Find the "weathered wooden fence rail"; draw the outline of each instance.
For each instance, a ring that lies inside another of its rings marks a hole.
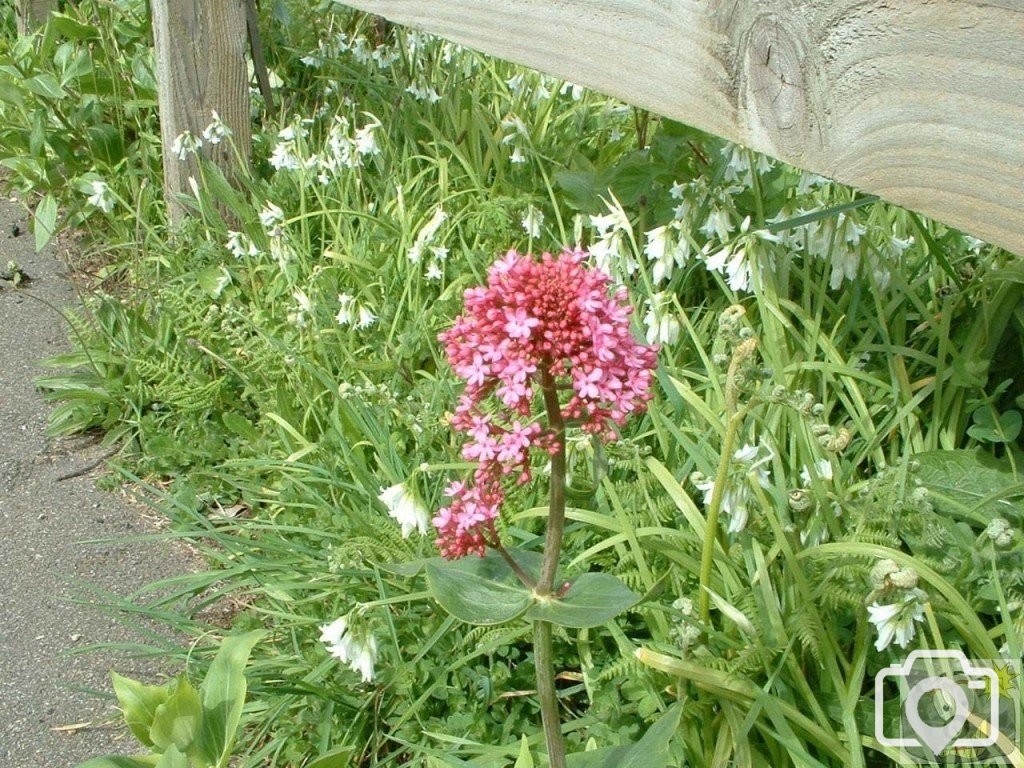
[[[1019,0],[344,0],[349,5],[583,85],[748,146],[933,217],[1020,254],[1024,254],[1024,3]]]

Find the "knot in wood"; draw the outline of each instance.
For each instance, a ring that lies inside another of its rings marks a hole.
[[[797,162],[811,149],[820,149],[819,124],[816,114],[813,88],[817,80],[812,70],[818,59],[800,35],[774,16],[757,16],[750,25],[742,52],[740,106],[755,146],[768,152]]]

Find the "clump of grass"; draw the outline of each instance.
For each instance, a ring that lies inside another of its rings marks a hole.
[[[124,289],[94,294],[76,328],[76,350],[51,362],[59,371],[41,382],[58,403],[52,427],[63,433],[99,427],[131,449],[122,476],[143,487],[208,561],[210,570],[163,582],[122,609],[206,642],[223,634],[206,609],[228,597],[241,606],[233,626],[271,630],[254,652],[242,765],[294,765],[342,749],[353,765],[508,765],[520,754],[519,735],[539,746],[532,687],[527,625],[469,630],[427,601],[417,564],[435,553],[430,536],[403,537],[377,496],[398,482],[435,509],[449,470],[463,466],[445,417],[458,396],[435,341],[496,252],[583,246],[630,291],[637,333],[660,345],[659,391],[647,415],[605,453],[584,440],[569,445],[568,567],[613,571],[649,600],[602,632],[562,632],[555,644],[566,664],[558,683],[572,751],[634,740],[675,699],[686,701],[675,753],[678,764],[865,765],[891,754],[873,739],[870,678],[896,651],[874,649],[872,566],[882,559],[913,570],[929,601],[913,642],[964,648],[983,658],[1020,648],[1021,556],[1019,485],[1021,379],[1014,374],[1022,344],[1019,273],[1005,254],[933,222],[606,98],[404,29],[380,30],[361,16],[286,3],[267,41],[280,104],[258,137],[252,175],[233,191],[213,168],[204,167],[190,220],[170,237],[159,206],[122,204],[152,194],[157,153],[135,155],[122,166],[97,166],[120,202],[109,214],[82,207]],[[318,640],[319,625],[348,614],[379,641],[376,677],[369,686],[330,657]],[[1008,481],[969,502],[930,492],[929,461],[966,462],[979,447]],[[501,523],[507,537],[529,548],[542,528],[538,491],[519,491]],[[114,114],[136,118],[138,147],[155,147],[154,123],[128,99],[106,102]],[[102,37],[106,65],[128,72],[136,60]],[[997,515],[1016,527],[1005,547],[984,533]]]

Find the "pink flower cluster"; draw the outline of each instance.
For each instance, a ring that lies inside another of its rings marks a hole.
[[[657,348],[637,343],[629,329],[631,309],[621,288],[610,294],[610,276],[586,264],[583,251],[566,251],[557,256],[545,253],[539,261],[511,250],[489,269],[487,285],[465,291],[465,311],[441,338],[454,371],[467,382],[453,418],[453,425],[470,437],[463,447],[463,457],[479,462],[471,486],[457,481],[445,490],[452,503],[440,510],[433,521],[439,532],[437,544],[445,557],[456,558],[471,553],[483,554],[487,545],[496,542],[494,523],[504,498],[503,478],[512,475],[522,484],[530,479],[529,450],[536,447],[555,455],[560,448],[554,434],[535,421],[535,396],[543,387],[572,394],[559,406],[564,419],[578,421],[583,429],[610,441],[629,415],[643,410],[649,399]]]

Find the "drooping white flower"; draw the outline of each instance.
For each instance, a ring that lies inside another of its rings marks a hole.
[[[616,201],[608,204],[608,213],[603,215],[590,216],[590,223],[597,230],[598,238],[591,245],[589,249],[597,267],[611,273],[613,264],[622,268],[630,276],[639,267],[627,244],[627,240],[632,234],[632,226],[625,212]]]
[[[433,87],[423,84],[415,83],[404,90],[409,93],[418,101],[425,102],[432,104],[436,103],[441,100],[441,97]]]
[[[273,203],[268,201],[259,214],[260,222],[270,237],[280,236],[281,232],[281,226],[284,222],[284,211]]]
[[[179,160],[184,161],[191,155],[197,153],[202,146],[203,142],[201,138],[195,136],[189,131],[185,131],[177,136],[172,143],[171,150],[172,154]]]
[[[295,142],[293,141],[282,140],[277,142],[269,159],[269,163],[278,171],[286,171],[299,170],[303,164],[298,154]]]
[[[820,459],[814,463],[817,475],[822,480],[826,482],[832,481],[833,477],[833,470],[831,462],[827,459]],[[811,486],[812,480],[809,467],[804,466],[801,470],[800,476],[804,486]]]
[[[254,257],[259,255],[259,251],[254,242],[246,234],[232,230],[228,230],[228,239],[225,245],[235,258]]]
[[[421,228],[417,234],[414,244],[408,249],[407,256],[412,263],[419,263],[426,249],[433,240],[444,221],[447,219],[447,215],[440,204],[435,210],[432,216]]]
[[[381,151],[376,139],[376,131],[383,126],[376,117],[369,113],[363,113],[371,120],[367,124],[356,130],[353,141],[356,151],[360,156],[375,155],[379,155]]]
[[[655,283],[666,281],[670,279],[675,267],[684,265],[689,258],[691,250],[689,241],[684,237],[678,235],[678,227],[675,221],[670,224],[661,226],[646,232],[646,243],[644,247],[644,253],[648,260],[653,262],[652,278]]]
[[[868,606],[869,621],[877,627],[878,635],[875,644],[876,651],[881,652],[894,642],[902,648],[906,648],[917,632],[914,622],[922,622],[924,618],[924,603],[927,599],[926,594],[918,587],[905,592],[899,602],[888,604],[880,604],[876,602]]]
[[[358,329],[365,329],[373,325],[377,321],[377,317],[367,306],[360,306],[358,310],[358,320],[356,324]]]
[[[731,232],[736,228],[732,222],[728,210],[722,207],[717,207],[710,211],[707,218],[704,223],[700,228],[700,232],[708,239],[715,237],[722,242],[726,242],[729,238]]]
[[[288,322],[293,325],[299,328],[305,327],[307,323],[307,317],[311,314],[313,309],[311,300],[305,292],[300,289],[296,289],[292,295],[298,307],[288,315]]]
[[[115,206],[117,201],[106,182],[102,180],[95,180],[91,182],[92,194],[88,196],[87,202],[106,213],[111,213]]]
[[[766,449],[763,455],[761,445],[746,444],[734,452],[730,463],[726,486],[722,494],[720,510],[728,519],[727,532],[734,533],[741,531],[745,528],[749,518],[749,509],[755,499],[751,484],[756,483],[765,488],[770,486],[769,473],[765,465],[772,459],[773,453]],[[710,506],[716,485],[714,479],[709,478],[695,483],[698,489],[704,492],[703,501],[706,507]]]
[[[408,538],[414,529],[424,535],[428,530],[429,512],[409,490],[401,483],[400,483],[382,490],[378,497],[384,504],[390,516],[400,524],[403,538]]]
[[[525,74],[520,72],[506,80],[506,84],[513,96],[518,96],[523,92],[524,88]]]
[[[340,617],[330,624],[320,626],[321,634],[320,641],[330,646],[340,644],[342,637],[347,633],[348,623],[346,617]]]
[[[443,271],[439,262],[433,261],[428,267],[424,274],[424,279],[428,281],[435,282],[440,281],[443,276]]]
[[[573,101],[579,101],[583,96],[586,91],[585,87],[568,81],[565,81],[559,90],[560,95],[570,94]]]
[[[646,302],[648,309],[643,319],[645,325],[647,329],[646,338],[648,344],[672,345],[678,340],[681,330],[680,322],[675,316],[670,295],[666,292],[660,292],[651,296]]]
[[[339,309],[336,316],[337,323],[343,326],[351,324],[353,320],[354,297],[347,293],[343,293],[338,295]]]
[[[525,232],[532,238],[536,238],[540,236],[544,218],[543,212],[530,205],[527,209],[521,221],[521,224]]]
[[[377,641],[370,633],[355,633],[346,616],[321,627],[321,641],[327,645],[329,653],[348,665],[352,671],[360,672],[363,682],[371,682],[374,674],[374,667],[377,656]]]
[[[219,145],[223,139],[229,138],[233,135],[231,129],[225,124],[224,124],[216,110],[211,110],[211,123],[202,131],[202,140],[211,145]]]

